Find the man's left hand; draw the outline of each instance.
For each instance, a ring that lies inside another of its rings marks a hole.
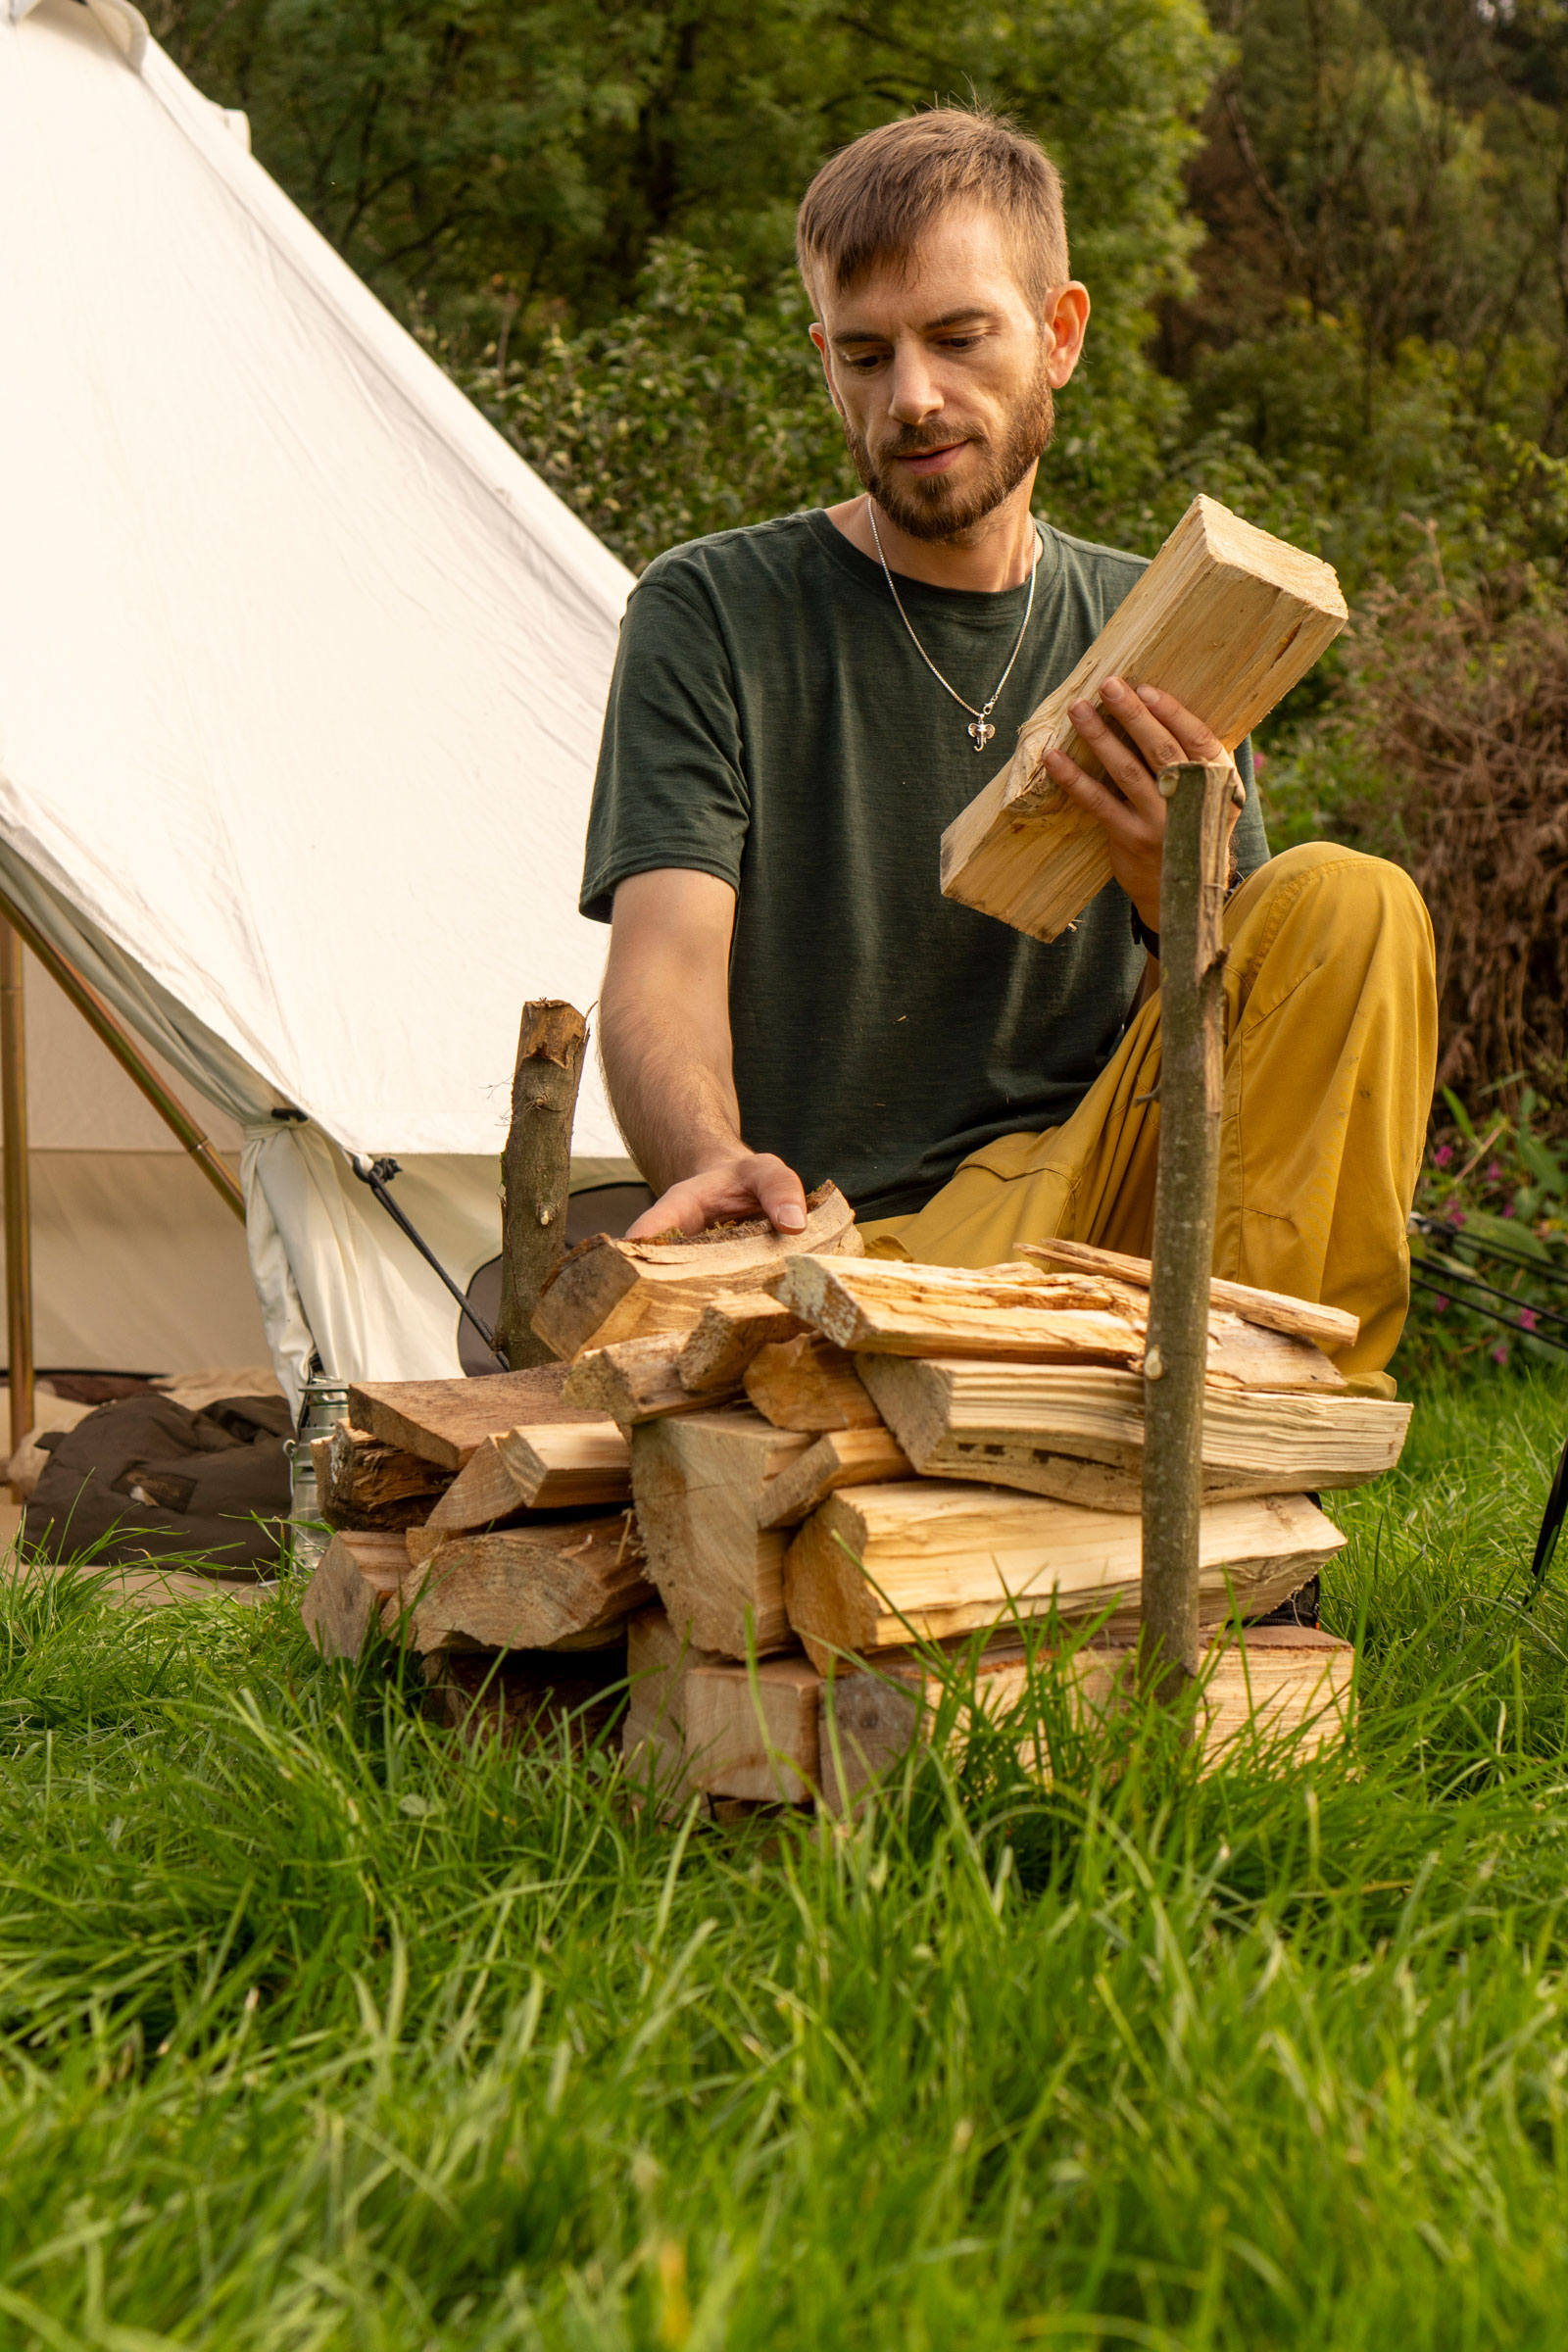
[[[1064,752],[1054,750],[1045,754],[1046,770],[1068,798],[1098,819],[1104,829],[1113,873],[1150,933],[1158,932],[1162,853],[1167,809],[1155,782],[1161,769],[1178,761],[1226,760],[1230,758],[1209,727],[1163,690],[1147,684],[1135,690],[1114,674],[1105,680],[1100,692],[1101,709],[1087,700],[1074,703],[1068,711],[1081,740],[1093,751],[1104,769],[1104,780],[1093,778]],[[1227,842],[1245,798],[1238,779],[1228,819]]]

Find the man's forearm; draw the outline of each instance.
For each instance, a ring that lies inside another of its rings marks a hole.
[[[807,1222],[804,1191],[796,1173],[774,1154],[750,1152],[742,1139],[733,1069],[728,994],[728,960],[735,902],[730,886],[703,872],[661,868],[628,879],[616,891],[610,956],[600,1000],[601,1050],[610,1100],[633,1156],[659,1199],[632,1226],[628,1238],[649,1238],[672,1228],[696,1233],[717,1219],[766,1214],[779,1232],[800,1232]]]
[[[664,1001],[651,1003],[615,986],[612,971],[607,978],[600,1008],[601,1053],[611,1103],[627,1146],[646,1181],[659,1194],[703,1168],[743,1153],[727,1019],[720,1028],[710,1016],[685,1016]]]

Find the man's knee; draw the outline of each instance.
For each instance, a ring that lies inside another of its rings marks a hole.
[[[1364,941],[1392,929],[1432,953],[1431,917],[1410,874],[1393,862],[1337,843],[1313,842],[1283,851],[1246,880],[1226,910],[1237,922],[1264,909],[1308,911],[1326,929],[1346,929]]]

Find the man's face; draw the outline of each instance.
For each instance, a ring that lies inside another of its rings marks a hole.
[[[988,208],[963,208],[940,216],[906,264],[885,265],[843,291],[821,290],[821,318],[812,328],[859,478],[888,516],[911,537],[929,541],[959,539],[971,531],[1032,471],[1052,437],[1053,397],[1076,365],[1089,304],[1080,287],[1049,297],[1045,317],[1037,316],[1013,275],[1014,259],[1004,226]]]

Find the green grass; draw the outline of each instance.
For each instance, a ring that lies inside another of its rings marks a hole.
[[[1200,1782],[1156,1734],[1104,1777],[1064,1749],[1049,1794],[1010,1771],[1004,1741],[972,1750],[957,1784],[928,1764],[856,1828],[661,1829],[626,1805],[613,1758],[465,1751],[379,1675],[322,1667],[284,1601],[247,1612],[215,1602],[128,1617],[61,1588],[11,1597],[0,1631],[0,2345],[33,2348],[650,2347],[1313,2347],[1560,2345],[1568,2307],[1568,1579],[1526,1613],[1522,1565],[1568,1415],[1568,1381],[1510,1379],[1428,1397],[1401,1472],[1341,1511],[1353,1543],[1329,1579],[1328,1615],[1362,1643],[1362,1734],[1353,1754],[1308,1764],[1276,1751]]]

